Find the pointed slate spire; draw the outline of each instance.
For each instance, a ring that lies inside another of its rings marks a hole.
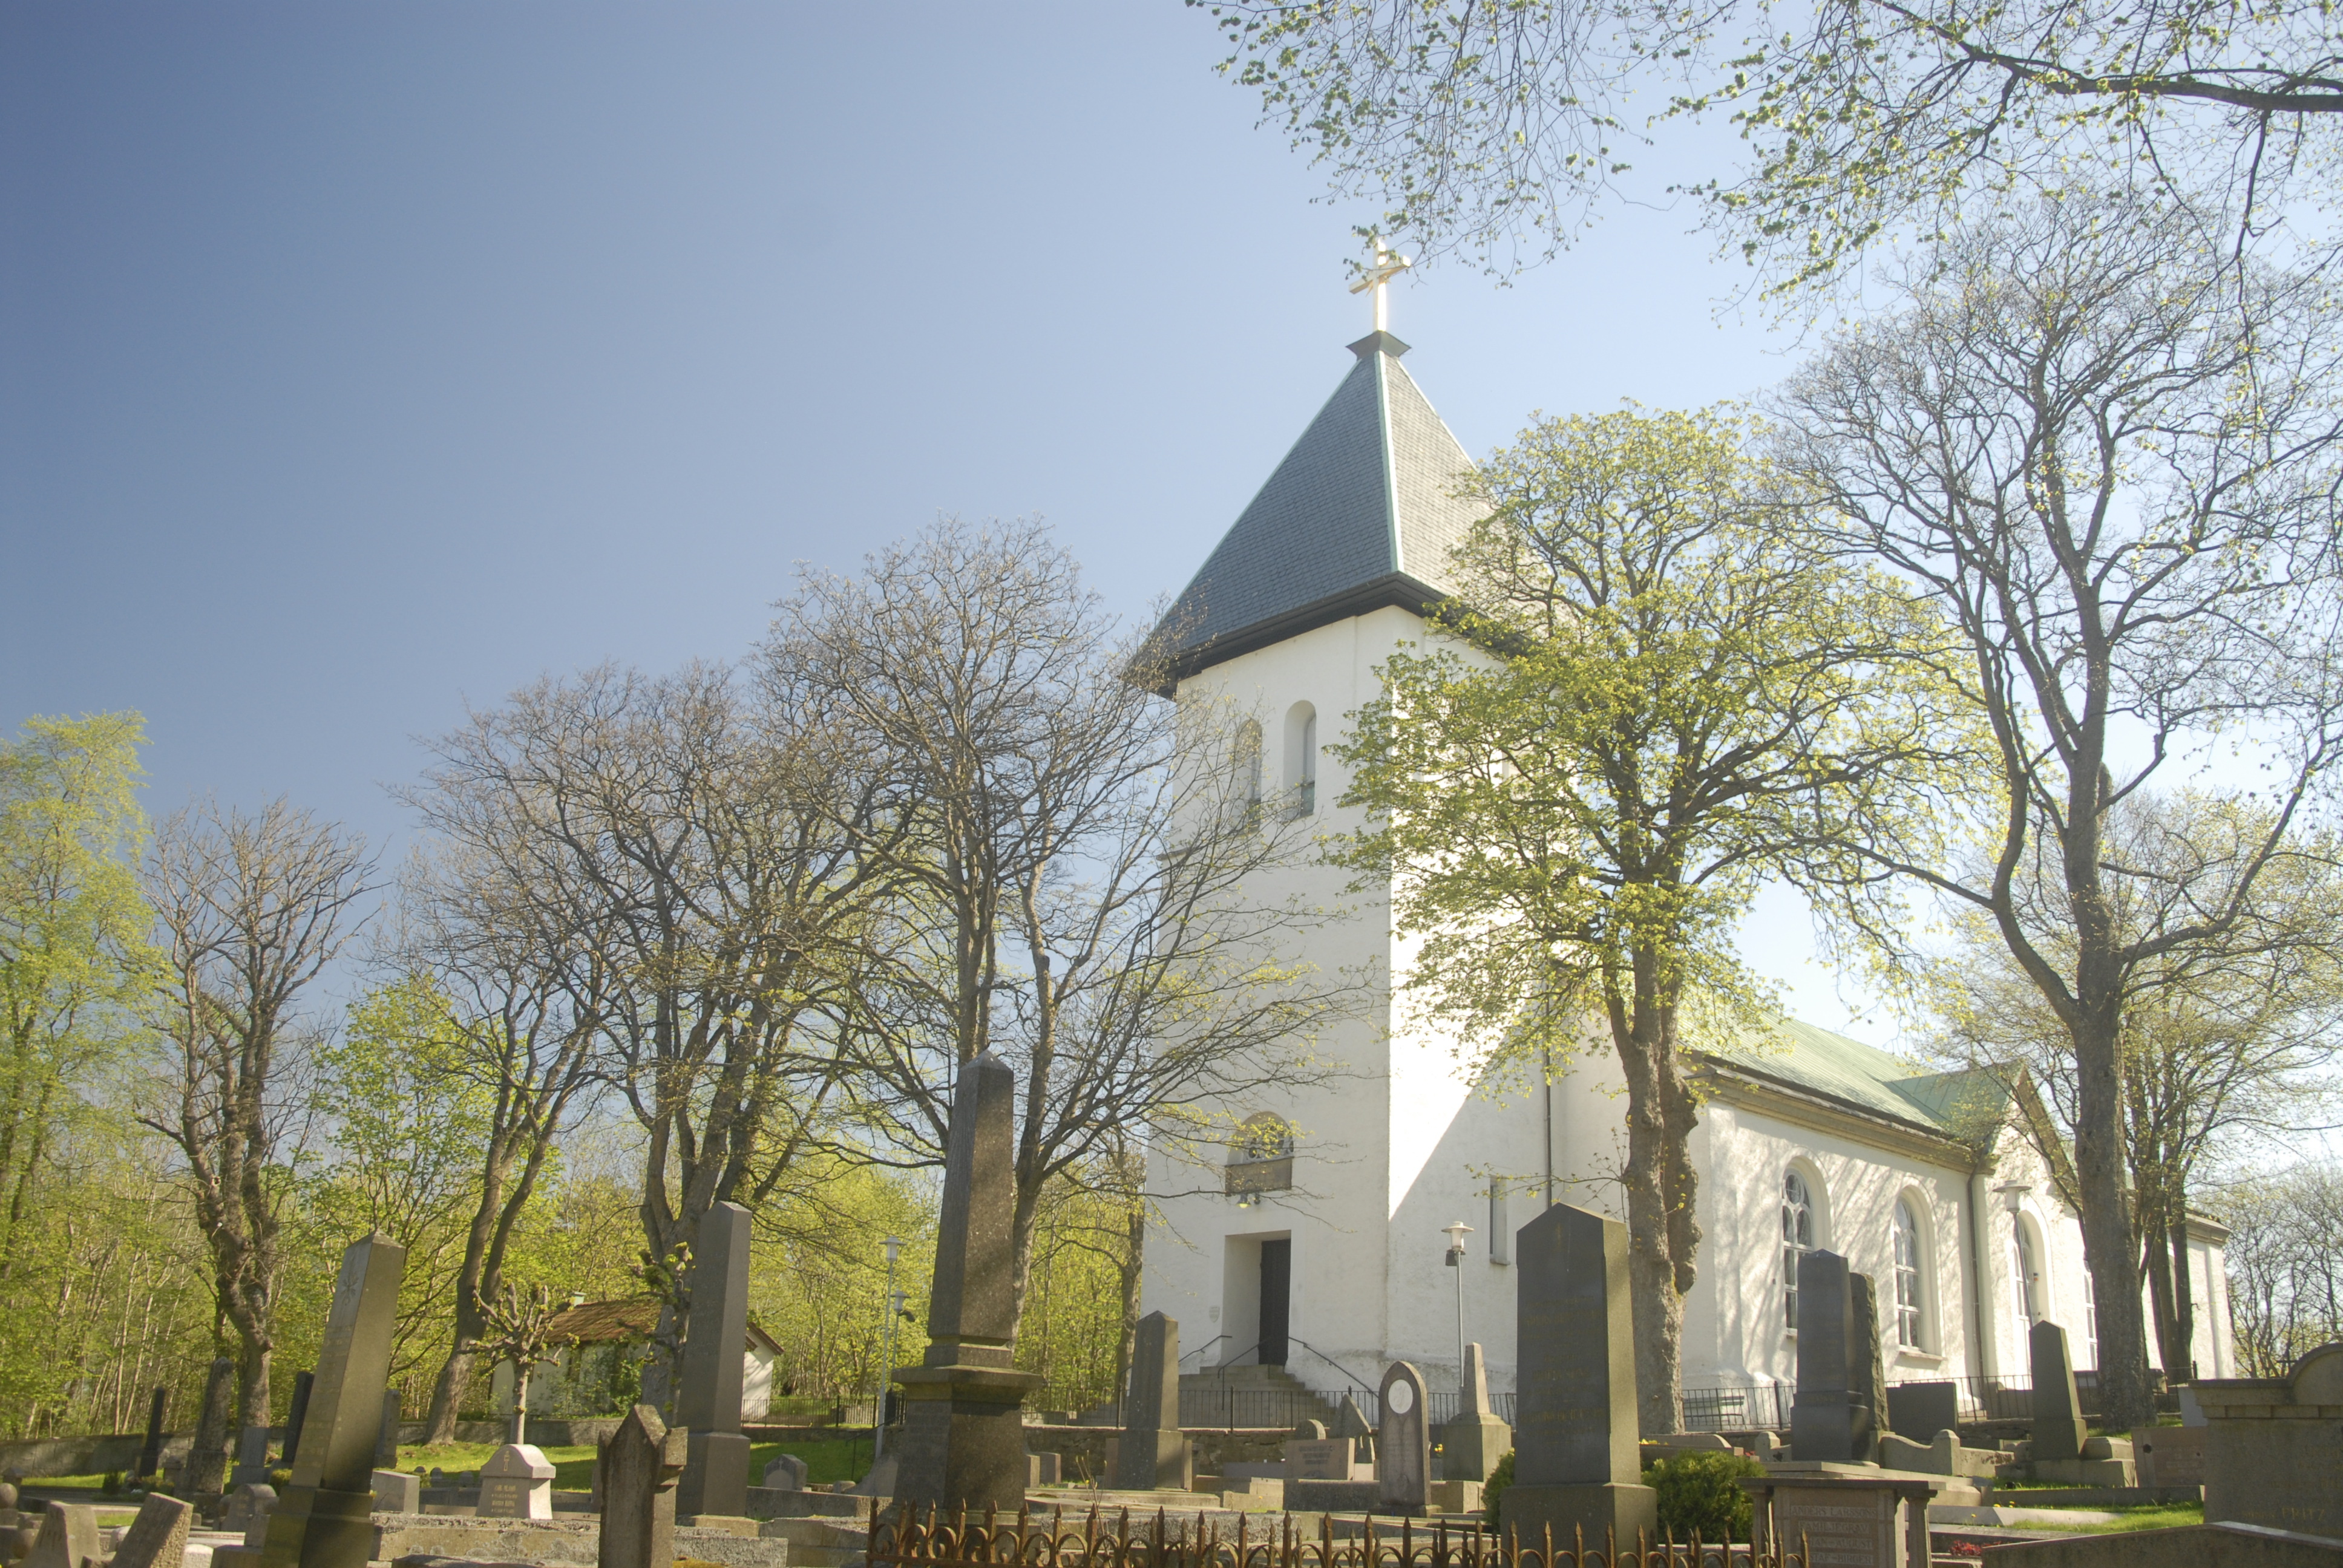
[[[1444,596],[1450,583],[1449,552],[1463,538],[1480,509],[1454,494],[1472,468],[1472,460],[1398,360],[1409,347],[1385,330],[1350,345],[1358,360],[1157,627],[1158,649],[1169,663],[1168,681],[1338,619],[1391,605],[1420,613]]]

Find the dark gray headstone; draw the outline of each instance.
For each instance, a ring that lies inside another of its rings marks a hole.
[[[1420,1515],[1426,1511],[1429,1500],[1430,1438],[1428,1421],[1428,1391],[1419,1370],[1402,1361],[1388,1367],[1381,1385],[1379,1402],[1383,1421],[1377,1442],[1378,1511]]]
[[[134,1483],[142,1483],[156,1474],[160,1460],[168,1394],[167,1386],[158,1386],[153,1391],[146,1433],[136,1465],[131,1477]]]
[[[1591,1211],[1554,1203],[1518,1231],[1516,1238],[1517,1382],[1514,1482],[1502,1495],[1503,1525],[1531,1540],[1551,1526],[1558,1542],[1582,1528],[1590,1543],[1611,1532],[1622,1542],[1657,1529],[1656,1496],[1640,1482],[1636,1383],[1624,1225]]]
[[[268,1480],[270,1436],[269,1430],[264,1426],[249,1426],[243,1429],[239,1436],[236,1463],[230,1478],[230,1484],[236,1487],[266,1483]]]
[[[1146,1315],[1136,1326],[1123,1431],[1117,1448],[1116,1472],[1111,1484],[1121,1491],[1184,1487],[1187,1466],[1187,1442],[1179,1426],[1179,1331],[1177,1322],[1160,1312]]]
[[[1797,1273],[1798,1308],[1795,1394],[1792,1412],[1792,1456],[1798,1462],[1864,1462],[1876,1453],[1876,1435],[1870,1409],[1872,1374],[1867,1365],[1858,1370],[1858,1361],[1875,1340],[1875,1324],[1867,1329],[1858,1320],[1855,1278],[1841,1255],[1815,1250],[1800,1255]]]
[[[750,1461],[750,1442],[740,1432],[750,1241],[750,1214],[743,1206],[728,1202],[716,1204],[699,1222],[692,1263],[689,1324],[676,1399],[677,1425],[687,1430],[689,1461],[676,1493],[679,1516],[743,1516]]]
[[[372,1475],[380,1427],[406,1249],[378,1232],[347,1249],[327,1315],[315,1382],[289,1484],[269,1519],[263,1568],[364,1568],[371,1555]]]
[[[668,1429],[654,1408],[638,1403],[598,1449],[603,1499],[597,1568],[673,1568],[677,1482],[688,1457],[686,1433]]]
[[[300,1429],[306,1418],[307,1408],[314,1385],[314,1372],[302,1370],[295,1374],[292,1394],[287,1420],[286,1434],[281,1456],[283,1462],[289,1466],[293,1457],[297,1452]]]
[[[797,1455],[782,1453],[765,1468],[759,1485],[764,1489],[799,1492],[807,1490],[809,1472],[807,1462]]]
[[[151,1493],[142,1503],[136,1518],[120,1541],[112,1560],[112,1568],[181,1568],[195,1518],[193,1506],[178,1498]]]
[[[911,1505],[1014,1511],[1022,1502],[1026,1468],[1021,1404],[1041,1378],[1014,1369],[1013,1217],[1015,1141],[1015,1075],[997,1055],[988,1051],[962,1066],[951,1112],[929,1322],[930,1342],[921,1364],[896,1372],[908,1402],[901,1444],[889,1454],[899,1462],[898,1497]]]
[[[235,1376],[235,1362],[226,1356],[216,1358],[210,1368],[190,1450],[184,1482],[185,1490],[196,1496],[216,1496],[223,1493],[226,1473],[227,1419]]]
[[[2045,1320],[2035,1322],[2029,1335],[2032,1379],[2032,1457],[2036,1460],[2079,1460],[2087,1431],[2081,1412],[2065,1329],[2059,1324]]]
[[[1900,1383],[1887,1389],[1888,1428],[1896,1434],[1916,1442],[1933,1442],[1937,1432],[1958,1429],[1959,1422],[1958,1384],[1949,1382]]]

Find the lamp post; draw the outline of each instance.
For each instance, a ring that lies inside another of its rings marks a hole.
[[[1465,1386],[1466,1373],[1463,1260],[1465,1256],[1464,1238],[1474,1229],[1460,1220],[1443,1229],[1451,1241],[1444,1260],[1447,1267],[1456,1271],[1456,1316],[1461,1409],[1470,1392]]]
[[[887,1288],[889,1302],[878,1409],[875,1412],[873,1460],[874,1468],[882,1453],[890,1393],[891,1390],[896,1324],[901,1313],[903,1295],[894,1288],[895,1268],[903,1243],[899,1237],[890,1233],[882,1242],[887,1266]]]

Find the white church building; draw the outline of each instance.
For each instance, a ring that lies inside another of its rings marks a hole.
[[[1347,1075],[1222,1111],[1254,1131],[1232,1141],[1221,1191],[1195,1192],[1192,1171],[1157,1167],[1151,1190],[1169,1193],[1146,1237],[1142,1308],[1180,1322],[1185,1373],[1275,1366],[1313,1391],[1374,1390],[1388,1362],[1415,1362],[1437,1394],[1457,1389],[1460,1337],[1483,1343],[1503,1414],[1515,1368],[1513,1232],[1549,1200],[1624,1216],[1605,1174],[1624,1153],[1624,1083],[1606,1040],[1594,1043],[1550,1085],[1478,1086],[1462,1074],[1449,1039],[1410,1018],[1405,993],[1383,990],[1369,1011],[1319,1040]],[[1702,1058],[1707,1096],[1694,1140],[1702,1239],[1681,1348],[1687,1423],[1719,1428],[1785,1422],[1796,1348],[1787,1293],[1799,1249],[1828,1248],[1877,1282],[1889,1383],[1958,1379],[1974,1400],[2005,1379],[2026,1385],[2029,1323],[2046,1318],[2066,1325],[2078,1370],[2097,1364],[2079,1229],[1990,1077],[1936,1074],[1825,1030],[1790,1021],[1775,1039]],[[1356,363],[1208,558],[1163,624],[1179,628],[1178,690],[1258,715],[1267,770],[1328,833],[1357,829],[1362,814],[1337,806],[1349,779],[1325,743],[1378,691],[1376,668],[1403,640],[1420,640],[1472,512],[1452,494],[1470,458],[1400,362],[1408,347],[1381,329],[1352,347]],[[1289,869],[1290,892],[1350,916],[1298,933],[1299,954],[1329,973],[1371,963],[1385,978],[1408,969],[1386,902],[1345,892],[1350,873],[1313,864]],[[2192,1231],[2198,1371],[2234,1376],[2220,1228],[2206,1221]],[[1447,1266],[1448,1226],[1472,1225],[1462,1277]]]

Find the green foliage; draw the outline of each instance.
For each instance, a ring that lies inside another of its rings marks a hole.
[[[1751,1497],[1738,1483],[1739,1477],[1765,1474],[1765,1466],[1755,1459],[1727,1452],[1678,1452],[1644,1469],[1643,1480],[1656,1492],[1660,1524],[1681,1542],[1696,1534],[1704,1543],[1748,1539],[1753,1515]]]
[[[1493,1520],[1499,1518],[1499,1502],[1503,1493],[1513,1483],[1515,1462],[1515,1451],[1508,1450],[1496,1465],[1483,1485],[1483,1508]]]

